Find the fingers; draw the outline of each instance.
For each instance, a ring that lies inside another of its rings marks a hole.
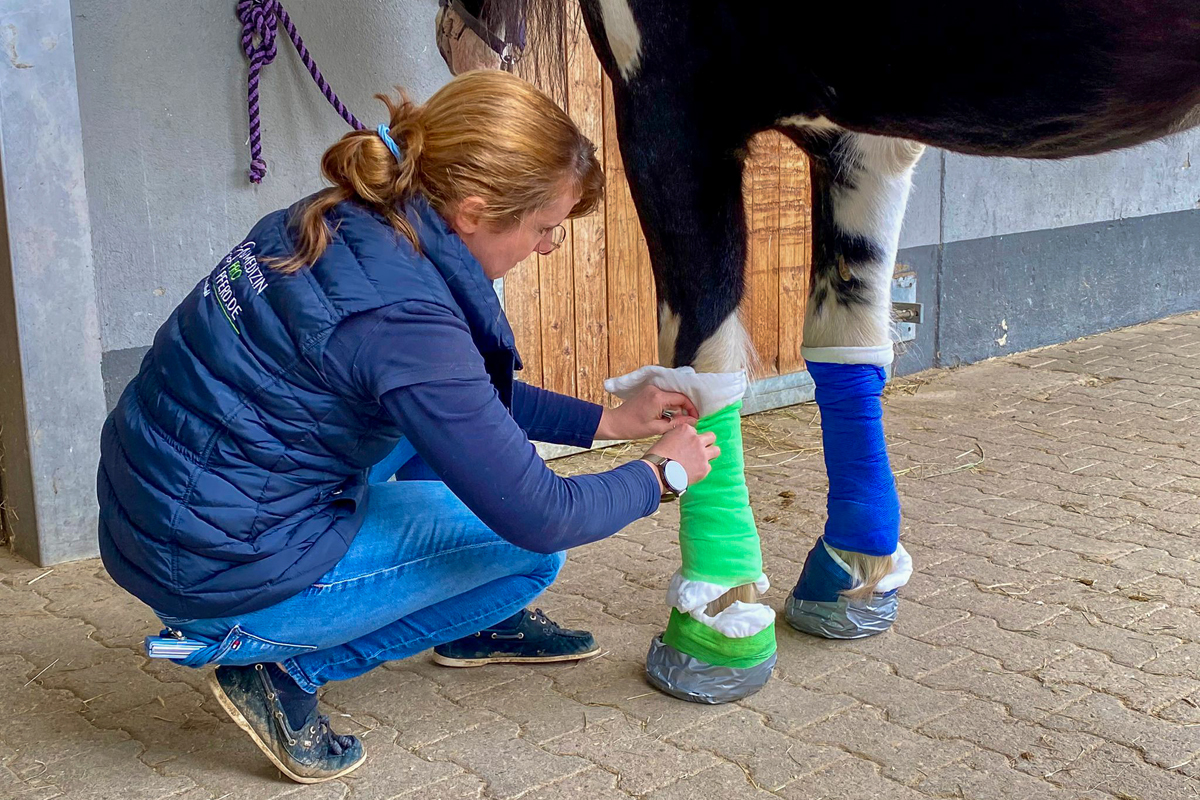
[[[660,419],[651,424],[661,427],[662,434],[671,433],[678,431],[677,435],[682,437],[695,436],[699,436],[695,429],[694,420],[689,417],[684,417],[680,416],[669,419]]]
[[[700,441],[705,447],[714,445],[716,439],[716,434],[710,431],[697,435]]]
[[[698,419],[699,415],[695,406],[689,397],[683,393],[668,391],[650,385],[649,390],[649,397],[662,408],[677,409],[691,417]]]
[[[679,427],[677,419],[659,419],[650,423],[651,431],[649,435],[664,435]]]
[[[660,391],[659,401],[662,405],[681,409],[691,417],[696,419],[700,418],[698,412],[691,400],[686,395],[676,392]]]

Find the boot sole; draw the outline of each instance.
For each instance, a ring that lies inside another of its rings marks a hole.
[[[594,649],[582,654],[536,657],[503,656],[469,659],[460,659],[443,656],[435,652],[432,659],[437,665],[454,668],[466,668],[483,666],[491,664],[538,664],[588,660],[601,654],[601,648],[597,645]]]
[[[215,671],[207,678],[210,689],[220,705],[239,728],[246,732],[260,749],[280,771],[290,779],[301,784],[315,784],[342,777],[352,772],[364,763],[366,759],[365,752],[361,759],[338,773],[323,777],[305,777],[292,772],[260,737],[253,727],[224,692],[217,679]]]

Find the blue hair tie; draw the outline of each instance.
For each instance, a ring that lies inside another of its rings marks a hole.
[[[378,125],[376,131],[378,135],[399,163],[403,163],[403,156],[399,147],[390,134],[389,125],[385,123]]]

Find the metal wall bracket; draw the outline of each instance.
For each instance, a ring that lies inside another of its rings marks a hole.
[[[896,324],[898,337],[897,341],[902,342],[914,341],[916,334],[915,326],[923,321],[923,304],[916,302],[916,274],[911,272],[899,272],[893,277],[892,288],[892,300],[893,318]]]

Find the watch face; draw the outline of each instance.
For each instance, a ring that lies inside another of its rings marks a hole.
[[[668,461],[663,468],[665,481],[670,489],[676,493],[682,493],[688,487],[688,477],[685,468],[679,463],[675,461]]]

